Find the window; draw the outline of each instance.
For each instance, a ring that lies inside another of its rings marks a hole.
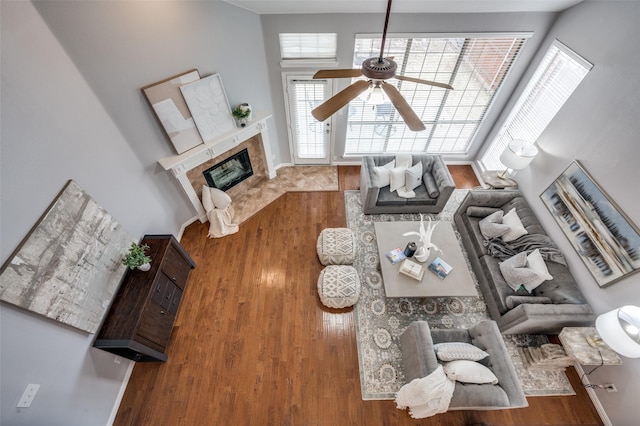
[[[535,142],[544,130],[593,66],[563,44],[556,40],[552,44],[506,120],[498,134],[480,160],[480,166],[484,169],[499,170],[505,168],[498,158],[510,141],[514,139],[520,139]]]
[[[497,92],[525,42],[530,34],[487,34],[464,36],[441,35],[425,37],[391,36],[387,38],[385,56],[393,57],[398,65],[398,74],[451,84],[455,90],[448,90],[426,85],[392,79],[387,83],[394,84],[424,123],[427,129],[421,132],[411,132],[390,103],[380,105],[375,108],[359,99],[352,101],[350,105],[344,155],[356,155],[392,152],[415,152],[465,154]],[[354,66],[358,67],[367,58],[378,56],[381,42],[379,36],[357,35],[354,52]]]
[[[282,60],[328,59],[335,60],[337,56],[337,33],[279,33],[281,56]]]

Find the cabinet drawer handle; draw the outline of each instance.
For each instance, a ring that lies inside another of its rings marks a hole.
[[[171,278],[174,282],[178,280],[174,277]]]
[[[160,314],[164,315],[165,313],[166,312],[162,310],[161,309]]]

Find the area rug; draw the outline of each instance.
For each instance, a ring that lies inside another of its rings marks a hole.
[[[396,393],[405,382],[402,370],[402,355],[399,349],[399,337],[409,324],[416,320],[427,320],[431,328],[466,328],[482,320],[490,318],[475,276],[471,268],[466,251],[463,252],[476,287],[478,297],[390,298],[386,298],[379,268],[379,259],[373,222],[396,221],[420,221],[419,214],[397,214],[363,215],[359,191],[345,191],[345,202],[348,227],[354,232],[357,243],[357,255],[354,263],[362,282],[361,297],[354,309],[362,395],[364,400],[394,399]],[[537,346],[548,342],[546,336],[529,335],[505,336],[505,342],[527,396],[575,395],[564,371],[547,371],[527,369],[520,358],[517,346]],[[453,215],[468,190],[455,190],[441,214],[429,215],[433,219],[451,222],[459,241],[460,236],[453,222]]]

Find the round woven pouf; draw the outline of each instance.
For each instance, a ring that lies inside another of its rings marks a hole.
[[[343,308],[352,306],[359,300],[361,286],[357,272],[354,267],[347,265],[330,265],[321,271],[317,285],[319,296],[322,303],[326,306],[332,308]]]
[[[347,228],[326,228],[320,234],[318,238],[316,247],[318,256],[320,261],[323,265],[351,265],[355,258],[355,241],[353,232]]]

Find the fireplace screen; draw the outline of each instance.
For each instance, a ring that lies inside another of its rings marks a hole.
[[[215,165],[203,172],[205,178],[209,186],[217,188],[225,191],[253,175],[253,172],[247,149],[245,149]]]

